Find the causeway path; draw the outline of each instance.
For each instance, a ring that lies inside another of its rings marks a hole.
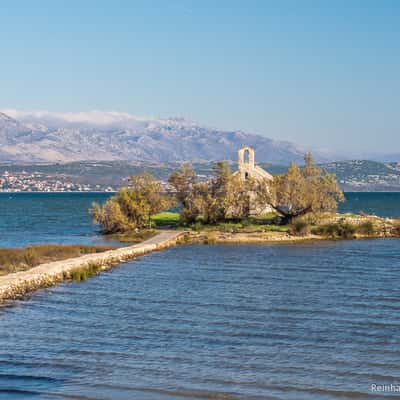
[[[138,256],[142,255],[176,245],[178,239],[187,232],[180,231],[165,231],[141,243],[126,247],[123,247],[99,253],[95,253],[69,259],[42,264],[28,270],[10,274],[0,277],[0,302],[17,298],[29,292],[40,288],[52,286],[65,280],[70,279],[72,273],[77,270],[82,271],[89,269],[93,265],[99,266],[102,271],[110,268],[114,265],[130,260]]]

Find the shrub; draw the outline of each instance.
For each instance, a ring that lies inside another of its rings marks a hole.
[[[39,261],[39,257],[37,253],[33,247],[28,247],[25,252],[24,255],[24,260],[27,265],[30,266],[38,265]]]
[[[246,218],[247,219],[243,219],[241,222],[241,224],[243,228],[247,228],[251,226],[252,225],[252,221],[250,219]]]
[[[357,228],[357,233],[359,233],[363,235],[372,236],[376,234],[376,228],[372,221],[369,221],[369,220],[360,224]]]
[[[87,276],[90,277],[92,277],[98,274],[101,270],[102,269],[102,265],[99,263],[92,262],[88,264],[87,272]]]
[[[350,239],[355,237],[356,231],[356,227],[351,224],[343,222],[339,222],[337,223],[331,223],[322,225],[317,227],[312,230],[312,233],[334,239],[338,238],[345,239]]]
[[[198,221],[192,225],[192,229],[197,232],[201,231],[203,228],[203,224],[199,221]]]
[[[356,230],[355,226],[349,223],[340,223],[338,224],[337,233],[339,238],[349,239],[354,238],[356,231]]]
[[[102,267],[102,265],[98,263],[89,263],[86,267],[78,268],[72,271],[69,276],[65,277],[77,282],[84,281],[85,281],[89,278],[96,276],[100,271]]]
[[[299,220],[301,221],[295,221],[294,224],[293,222],[289,228],[289,232],[294,235],[299,236],[303,236],[308,234],[310,230],[308,223],[305,221]]]
[[[397,237],[400,237],[400,220],[396,220],[393,225],[392,232],[393,235]]]
[[[73,271],[72,271],[70,275],[70,279],[74,281],[80,281],[84,279],[81,279],[81,271],[79,270],[75,270]]]

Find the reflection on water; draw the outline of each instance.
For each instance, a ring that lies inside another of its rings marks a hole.
[[[355,399],[374,399],[379,397],[370,391],[371,384],[399,383],[400,374],[400,241],[396,239],[348,241],[293,245],[183,246],[152,254],[120,266],[85,283],[70,283],[37,292],[24,301],[14,302],[0,310],[0,398],[13,399],[35,398],[124,399]]]

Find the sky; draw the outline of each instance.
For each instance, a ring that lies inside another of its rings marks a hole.
[[[66,0],[12,0],[0,4],[0,108],[73,112],[94,110],[128,112],[141,117],[182,117],[221,129],[245,131],[313,147],[344,152],[400,153],[400,1],[394,0],[292,0],[267,1],[183,0],[138,1],[130,0]]]

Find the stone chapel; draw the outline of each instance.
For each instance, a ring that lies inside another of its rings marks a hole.
[[[272,175],[259,166],[255,165],[255,152],[250,146],[246,146],[239,149],[238,154],[238,170],[234,173],[235,175],[239,174],[242,180],[244,180],[250,177],[257,180],[263,180],[261,179],[271,180],[273,179]]]
[[[272,175],[259,166],[255,164],[255,152],[250,146],[246,146],[239,149],[238,154],[238,169],[233,175],[239,175],[242,180],[246,180],[250,177],[256,180],[260,181],[262,180],[266,181],[270,181],[274,178]],[[262,207],[253,205],[251,207],[250,214],[255,215],[266,213],[272,211],[272,208],[268,205],[262,206]],[[254,194],[250,192],[250,202],[253,197],[254,199]]]

